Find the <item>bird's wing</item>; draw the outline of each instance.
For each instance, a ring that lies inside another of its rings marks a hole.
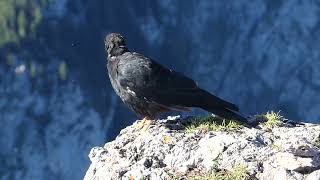
[[[198,106],[202,103],[209,100],[210,106],[223,107],[235,109],[234,105],[223,100],[199,88],[195,82],[182,74],[166,68],[156,62],[137,53],[127,53],[121,60],[118,65],[119,73],[121,74],[119,80],[121,86],[126,89],[135,93],[135,95],[150,101],[158,103],[167,106],[180,106],[189,107]]]

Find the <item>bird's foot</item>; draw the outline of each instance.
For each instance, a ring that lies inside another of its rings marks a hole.
[[[144,132],[146,132],[150,126],[151,124],[152,126],[153,121],[147,117],[143,118],[140,122],[138,122],[135,128],[137,130]]]
[[[153,121],[149,119],[147,119],[144,121],[144,125],[142,129],[141,130],[142,132],[146,132],[153,123]]]

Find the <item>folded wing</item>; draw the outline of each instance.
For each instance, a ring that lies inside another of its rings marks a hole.
[[[143,98],[148,101],[156,102],[167,107],[199,107],[205,109],[225,108],[233,111],[237,111],[240,109],[235,105],[223,100],[198,87],[196,83],[191,79],[182,74],[166,68],[159,64],[137,53],[127,53],[125,58],[118,65],[121,72],[119,72],[127,75],[119,79],[120,85],[134,92],[136,96]]]

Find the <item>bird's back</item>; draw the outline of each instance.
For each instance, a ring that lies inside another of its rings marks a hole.
[[[123,86],[127,86],[135,89],[139,91],[144,91],[147,89],[148,92],[142,92],[145,93],[154,92],[151,90],[162,89],[192,89],[197,87],[196,83],[191,79],[178,72],[166,68],[157,62],[138,53],[132,52],[127,52],[120,56],[120,59],[117,66],[118,75],[121,75],[117,78]]]

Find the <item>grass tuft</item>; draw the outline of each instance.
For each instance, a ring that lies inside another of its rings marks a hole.
[[[193,132],[199,129],[200,129],[208,131],[222,131],[239,130],[242,126],[241,124],[233,120],[230,120],[222,119],[216,116],[213,116],[209,115],[211,116],[199,117],[200,116],[192,118],[192,122],[186,125],[185,126],[185,130],[188,132]]]
[[[250,176],[249,176],[248,172],[245,167],[238,165],[232,170],[234,171],[229,172],[222,170],[219,171],[215,170],[212,171],[203,175],[198,175],[190,177],[188,177],[188,179],[193,180],[245,180],[249,179]]]
[[[264,123],[266,127],[270,128],[277,127],[281,125],[284,119],[284,118],[281,114],[280,116],[280,111],[277,112],[272,111],[268,112],[264,115],[261,116],[267,121]]]
[[[271,144],[271,148],[277,151],[281,151],[282,149],[281,145],[275,144]]]
[[[61,80],[66,80],[67,78],[68,72],[68,68],[66,62],[62,61],[59,65],[58,69],[58,73]]]
[[[314,144],[319,150],[320,148],[320,134],[315,141]]]

